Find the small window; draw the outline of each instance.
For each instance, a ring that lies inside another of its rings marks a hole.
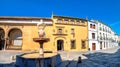
[[[95,39],[95,33],[92,33],[92,39]]]
[[[90,24],[90,28],[92,28],[92,24]]]
[[[99,30],[102,30],[101,26],[100,28],[99,26]]]
[[[80,24],[80,21],[78,20],[75,21],[77,22],[75,23]]]
[[[62,19],[58,19],[57,21],[58,23],[62,23],[63,22]]]
[[[58,29],[58,34],[62,34],[62,29]]]
[[[68,19],[64,19],[64,22],[67,23],[68,23]]]
[[[102,40],[102,36],[100,36],[100,40]]]
[[[76,40],[71,40],[71,49],[75,49],[76,48],[75,41]]]
[[[85,24],[85,22],[83,21],[80,22],[83,24]]]
[[[102,26],[103,32],[104,30],[104,26]]]
[[[100,32],[100,40],[102,40],[102,36]]]
[[[108,32],[113,33],[111,31]]]
[[[105,31],[104,27],[103,30],[104,31]]]
[[[94,23],[93,28],[94,30],[96,27]]]
[[[104,43],[104,49],[105,47],[105,41]]]
[[[104,36],[105,36],[104,32],[103,35]]]
[[[70,23],[73,24],[74,24],[74,20],[71,20]]]
[[[72,27],[71,32],[71,34],[74,34],[74,29]]]
[[[85,49],[86,47],[85,41],[82,41],[82,49]]]

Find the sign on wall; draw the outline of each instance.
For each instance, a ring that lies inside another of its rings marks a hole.
[[[22,40],[14,40],[13,45],[16,46],[22,46]]]

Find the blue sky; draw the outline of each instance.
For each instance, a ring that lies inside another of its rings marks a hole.
[[[96,19],[101,21],[107,24],[112,27],[113,30],[118,34],[120,34],[120,5],[120,0],[0,0],[0,16],[20,16],[37,17],[51,17],[52,12],[56,15],[70,16],[80,18],[84,18],[88,17],[89,21],[91,19]]]

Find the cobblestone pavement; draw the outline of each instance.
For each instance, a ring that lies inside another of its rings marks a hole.
[[[68,51],[59,52],[57,53],[61,54],[62,59],[64,60],[77,59],[80,55],[82,59],[87,59],[86,55],[85,57],[84,54],[88,55],[88,54],[101,53],[99,52],[104,53],[108,53],[109,54],[113,53],[113,54],[118,51],[120,47],[119,46],[117,47],[112,48],[101,50],[91,51],[77,52],[66,52]]]
[[[21,55],[19,54],[27,53],[29,51],[22,52],[24,51],[12,50],[0,50],[0,67],[14,67],[16,55]]]
[[[113,48],[112,48],[104,50],[93,51],[83,52],[59,52],[61,55],[63,60],[70,60],[72,62],[71,65],[74,61],[74,67],[120,67],[120,47],[115,47]],[[75,62],[78,62],[78,57],[81,57],[82,61],[82,63],[76,63],[76,64],[75,66]]]
[[[92,51],[82,52],[65,52],[67,51],[57,52],[60,54],[63,61],[70,61],[70,64],[69,62],[68,67],[120,67],[120,49],[119,49],[120,47],[116,47],[112,48],[105,50]],[[10,67],[14,67],[14,64],[15,60],[12,60],[12,56],[21,55],[19,54],[25,53],[27,52],[17,51],[11,51],[7,50],[5,51],[1,50],[0,53],[0,67]],[[82,61],[82,63],[77,63],[78,61],[78,57],[81,57]],[[1,65],[2,63],[2,66]]]

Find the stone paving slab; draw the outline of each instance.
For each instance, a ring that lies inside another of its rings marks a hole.
[[[110,65],[110,63],[113,64],[114,64],[115,67],[116,67],[117,64],[119,66],[118,60],[120,63],[120,59],[116,59],[119,58],[120,58],[120,50],[118,53],[118,51],[120,47],[114,47],[116,48],[112,48],[105,50],[92,51],[82,52],[69,52],[65,51],[59,52],[57,53],[61,54],[61,55],[63,61],[66,60],[70,60],[68,61],[74,60],[76,63],[78,61],[78,57],[80,56],[83,62],[80,64],[78,64],[78,67],[81,65],[85,67],[94,66],[96,66],[100,67],[102,62],[102,64],[104,64],[105,67]],[[21,55],[19,54],[26,53],[24,51],[7,51],[9,50],[5,51],[1,50],[0,53],[0,65],[3,64],[3,66],[0,66],[1,67],[14,67],[14,63],[11,62],[15,62],[15,60],[11,60],[12,56]],[[109,63],[106,63],[103,62],[105,60],[109,61],[113,60],[114,61]],[[89,58],[94,59],[94,61],[89,59]],[[112,63],[114,62],[118,62],[117,63]],[[95,65],[91,65],[91,63],[93,64]],[[85,66],[85,64],[89,64],[87,65]],[[26,51],[27,54],[27,52],[28,52],[30,51]],[[85,58],[86,60],[84,63]],[[100,62],[95,62],[98,61]],[[100,60],[104,60],[102,61]],[[86,55],[83,55],[84,54]],[[11,63],[13,64],[10,64]]]

